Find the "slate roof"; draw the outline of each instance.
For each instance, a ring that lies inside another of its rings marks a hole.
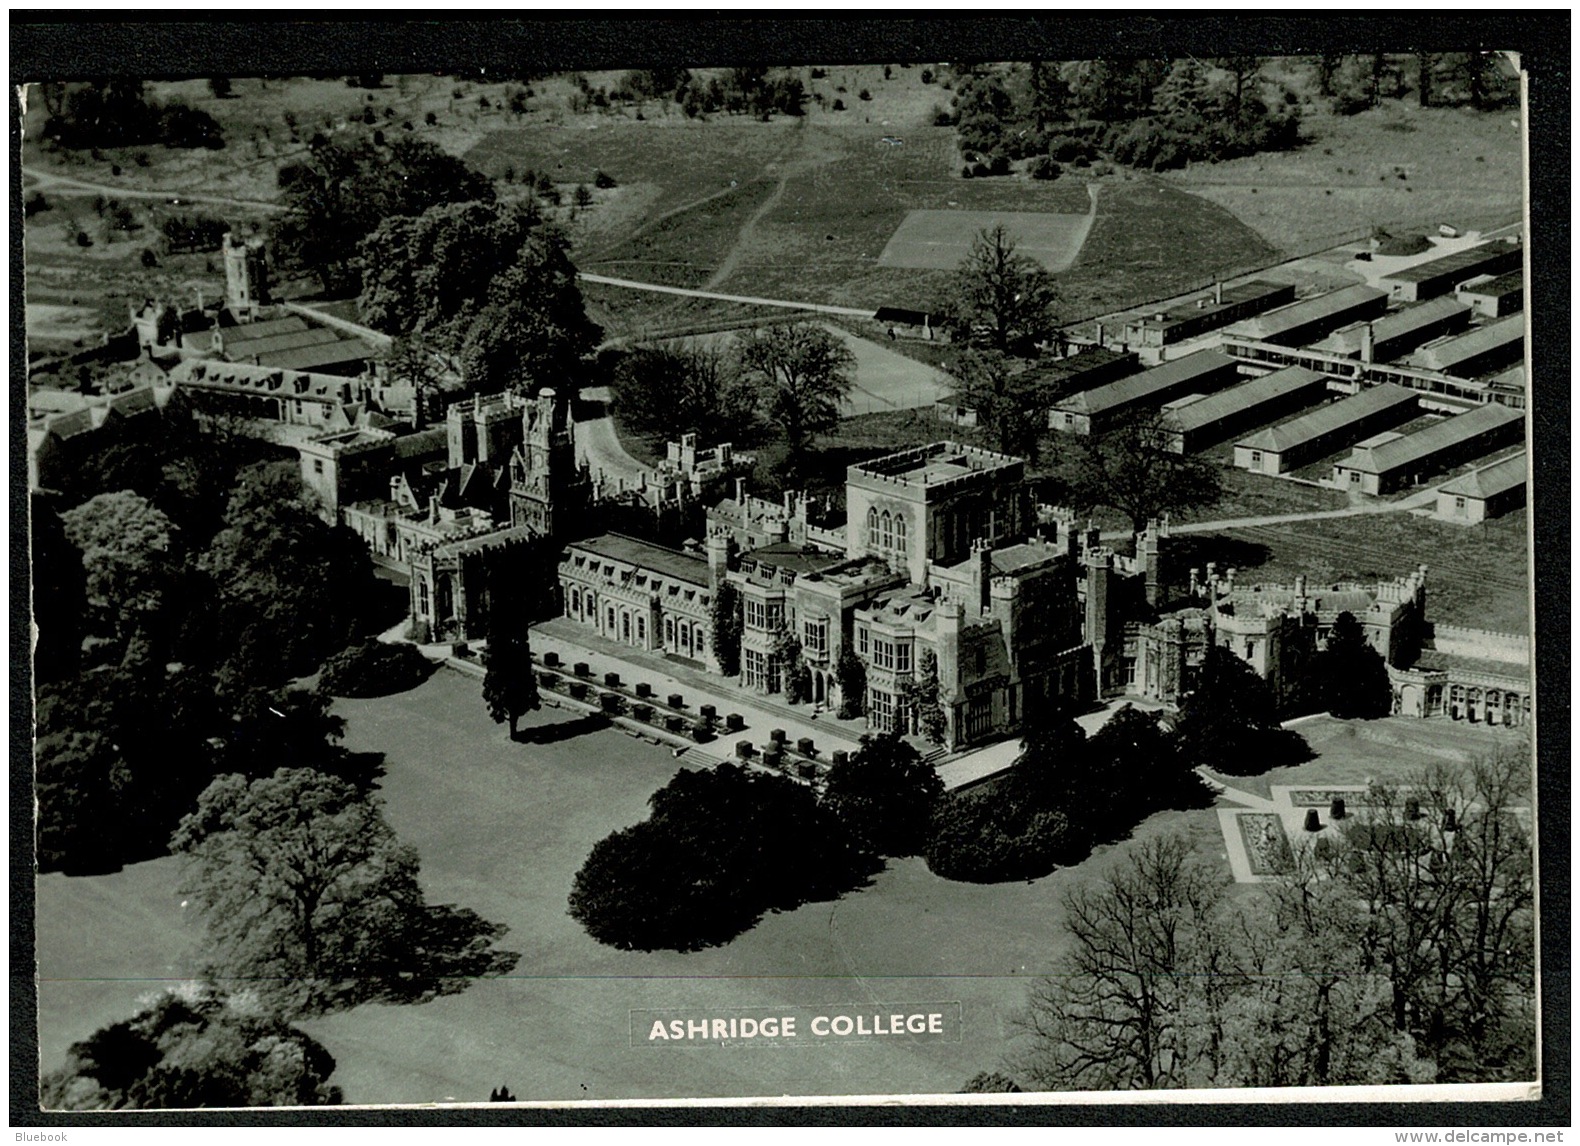
[[[1415,405],[1418,397],[1413,390],[1390,383],[1384,383],[1272,427],[1264,429],[1236,443],[1240,447],[1278,453],[1324,436],[1393,406],[1405,404]]]
[[[1456,444],[1498,427],[1523,420],[1523,411],[1490,403],[1454,416],[1415,432],[1374,447],[1358,449],[1337,466],[1344,469],[1376,474],[1387,473],[1422,459],[1428,458]]]
[[[1067,397],[1056,404],[1054,409],[1077,413],[1096,414],[1142,402],[1155,395],[1165,393],[1217,372],[1224,372],[1236,366],[1236,360],[1218,351],[1205,349],[1131,376]]]
[[[1206,396],[1177,410],[1171,417],[1172,429],[1188,433],[1213,425],[1241,412],[1303,391],[1322,389],[1325,385],[1325,376],[1301,366],[1290,366],[1241,385]]]
[[[565,552],[567,556],[579,552],[618,561],[702,587],[707,587],[709,583],[708,563],[705,558],[693,555],[620,534],[607,533],[567,545]]]
[[[1496,496],[1516,487],[1524,486],[1527,478],[1527,454],[1522,451],[1514,455],[1460,476],[1439,486],[1439,493],[1478,499],[1484,499]]]
[[[1452,275],[1461,275],[1466,278],[1471,277],[1479,266],[1503,256],[1507,256],[1513,248],[1508,244],[1500,242],[1488,242],[1407,267],[1386,276],[1380,281],[1417,283]]]
[[[1480,297],[1500,298],[1524,291],[1524,274],[1521,270],[1503,274],[1487,281],[1469,285],[1463,288],[1463,293]]]
[[[1411,361],[1424,368],[1450,373],[1454,368],[1483,354],[1514,342],[1523,342],[1525,334],[1525,316],[1521,313],[1515,313],[1443,342],[1417,350]]]
[[[1386,292],[1361,284],[1357,284],[1285,306],[1247,320],[1230,328],[1231,332],[1238,330],[1257,340],[1270,341],[1288,332],[1387,297]]]
[[[1372,323],[1374,346],[1381,346],[1432,325],[1449,320],[1456,314],[1470,315],[1470,306],[1451,296],[1443,296],[1420,304],[1409,306]],[[1361,349],[1363,326],[1358,326],[1333,333],[1315,348],[1346,354],[1356,354]]]

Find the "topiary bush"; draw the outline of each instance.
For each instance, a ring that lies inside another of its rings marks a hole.
[[[423,682],[433,670],[433,664],[411,645],[368,641],[345,650],[324,661],[319,688],[335,696],[359,698],[383,696],[405,691]]]

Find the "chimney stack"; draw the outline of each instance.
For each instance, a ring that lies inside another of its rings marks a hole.
[[[1368,365],[1372,364],[1374,360],[1374,335],[1373,324],[1369,321],[1363,325],[1361,332],[1360,357],[1363,364]]]
[[[1223,302],[1223,285],[1222,280],[1217,280],[1214,285],[1214,305],[1221,306]]]

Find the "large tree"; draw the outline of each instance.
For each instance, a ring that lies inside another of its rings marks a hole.
[[[1047,397],[1039,376],[1010,357],[995,350],[967,350],[961,354],[954,370],[958,380],[953,397],[957,405],[974,411],[979,425],[990,433],[995,446],[1000,452],[1028,457],[1035,460],[1039,439],[1046,424]]]
[[[317,134],[310,141],[307,158],[280,169],[278,181],[287,212],[276,225],[274,234],[277,257],[317,276],[326,290],[354,291],[361,280],[357,260],[359,244],[385,220],[400,216],[416,216],[436,205],[493,200],[495,191],[487,177],[425,139],[399,138],[386,145],[364,140],[342,143]]]
[[[1352,613],[1343,610],[1338,615],[1324,647],[1312,660],[1306,674],[1304,700],[1310,707],[1328,712],[1335,717],[1369,719],[1385,716],[1391,712],[1393,694],[1387,666],[1380,653],[1366,642],[1364,629]]]
[[[510,740],[516,738],[519,719],[528,712],[540,708],[540,698],[528,638],[524,627],[498,626],[499,631],[491,633],[487,649],[485,675],[482,688],[484,701],[490,716],[497,723],[508,723]]]
[[[810,322],[795,322],[751,330],[736,341],[737,362],[758,391],[760,410],[783,434],[793,462],[803,456],[816,435],[833,429],[839,423],[840,407],[854,385],[855,356],[842,340],[825,328]]]
[[[580,377],[583,358],[597,346],[602,330],[587,319],[565,236],[545,223],[532,205],[464,202],[437,206],[417,216],[387,218],[361,242],[362,289],[358,308],[365,322],[390,334],[416,334],[454,361],[467,385],[476,391],[563,385]]]
[[[979,232],[955,276],[953,308],[971,341],[982,341],[1000,353],[1029,350],[1035,343],[1048,339],[1057,327],[1052,308],[1058,296],[1052,275],[1033,259],[1020,253],[1007,229],[1000,223]]]
[[[615,374],[614,402],[624,424],[677,441],[683,434],[696,433],[705,444],[741,440],[756,429],[758,391],[743,378],[733,357],[718,343],[687,342],[683,344],[636,348],[621,360]]]
[[[285,768],[253,781],[234,774],[219,777],[201,795],[196,809],[180,822],[171,844],[187,861],[182,890],[194,903],[207,931],[210,973],[217,978],[247,980],[286,1011],[312,1012],[373,998],[419,998],[466,979],[494,973],[514,962],[512,954],[488,949],[504,928],[486,923],[469,911],[425,905],[419,883],[416,851],[398,841],[383,815],[379,801],[347,781],[314,770]]]
[[[65,1065],[42,1076],[41,1101],[46,1108],[71,1111],[339,1105],[341,1088],[328,1084],[336,1062],[319,1042],[268,1012],[214,990],[202,987],[170,989],[146,1004],[129,1019],[107,1025],[69,1048]]]
[[[1269,685],[1251,666],[1224,647],[1213,643],[1206,649],[1193,686],[1181,701],[1177,729],[1179,751],[1192,767],[1207,767],[1230,775],[1252,775],[1311,758],[1309,749],[1299,733],[1281,728],[1278,703]]]
[[[124,641],[162,609],[180,574],[181,564],[177,548],[177,531],[167,516],[143,497],[128,490],[98,495],[61,515],[66,539],[82,554],[88,601],[104,616],[111,633]]]
[[[850,834],[875,854],[889,856],[913,855],[924,849],[932,814],[945,788],[934,766],[923,761],[917,750],[896,733],[879,735],[864,735],[856,752],[830,770],[822,799]]]
[[[1066,501],[1080,511],[1106,505],[1124,514],[1130,521],[1133,534],[1140,532],[1151,518],[1210,505],[1222,494],[1218,467],[1206,459],[1172,452],[1168,447],[1169,418],[1162,411],[1148,410],[1133,414],[1105,433],[1087,436],[1060,435],[1061,459],[1054,476]]]
[[[783,777],[724,764],[710,771],[682,770],[650,799],[651,819],[616,832],[597,843],[574,878],[568,911],[599,942],[629,950],[691,950],[728,941],[754,924],[764,911],[790,909],[806,901],[833,897],[854,884],[869,868],[827,809],[820,807],[810,788]]]

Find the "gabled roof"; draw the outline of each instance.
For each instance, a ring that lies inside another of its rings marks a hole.
[[[1514,455],[1460,476],[1438,487],[1440,493],[1471,498],[1484,499],[1498,495],[1516,487],[1525,485],[1527,477],[1527,455],[1523,450]]]
[[[1244,321],[1230,328],[1231,332],[1241,331],[1253,338],[1266,341],[1313,323],[1388,298],[1387,293],[1362,284],[1357,284],[1288,305]]]
[[[1478,435],[1508,424],[1523,421],[1523,411],[1490,403],[1448,418],[1416,432],[1370,448],[1358,448],[1346,459],[1338,464],[1339,468],[1377,474],[1387,473],[1416,461],[1430,457],[1449,447]]]
[[[1199,399],[1175,411],[1171,417],[1171,428],[1183,432],[1191,432],[1217,423],[1244,410],[1265,404],[1302,391],[1321,389],[1325,386],[1325,376],[1301,366],[1291,366],[1248,382]]]
[[[1507,273],[1462,287],[1462,293],[1479,297],[1499,298],[1524,291],[1524,274],[1521,270]]]
[[[1470,307],[1452,296],[1442,296],[1421,304],[1409,306],[1374,322],[1372,326],[1374,345],[1380,346],[1438,323],[1449,321],[1456,315],[1469,315]],[[1313,348],[1347,354],[1357,354],[1361,348],[1364,325],[1358,325],[1334,333]]]
[[[1145,401],[1152,396],[1170,391],[1216,373],[1232,371],[1238,367],[1234,359],[1218,351],[1204,350],[1167,362],[1159,366],[1096,388],[1072,395],[1056,403],[1055,409],[1078,413],[1095,414]]]
[[[1459,275],[1470,277],[1477,267],[1501,257],[1505,257],[1518,249],[1502,242],[1488,242],[1423,262],[1414,264],[1385,276],[1379,281],[1408,283],[1417,283],[1446,276]]]
[[[1525,315],[1517,313],[1492,322],[1451,339],[1419,350],[1412,357],[1412,362],[1428,369],[1450,372],[1459,365],[1511,343],[1523,341],[1525,333]]]
[[[1418,402],[1415,391],[1390,383],[1384,383],[1272,427],[1264,429],[1236,443],[1238,447],[1278,453],[1319,438],[1391,407],[1406,404],[1413,406]]]

